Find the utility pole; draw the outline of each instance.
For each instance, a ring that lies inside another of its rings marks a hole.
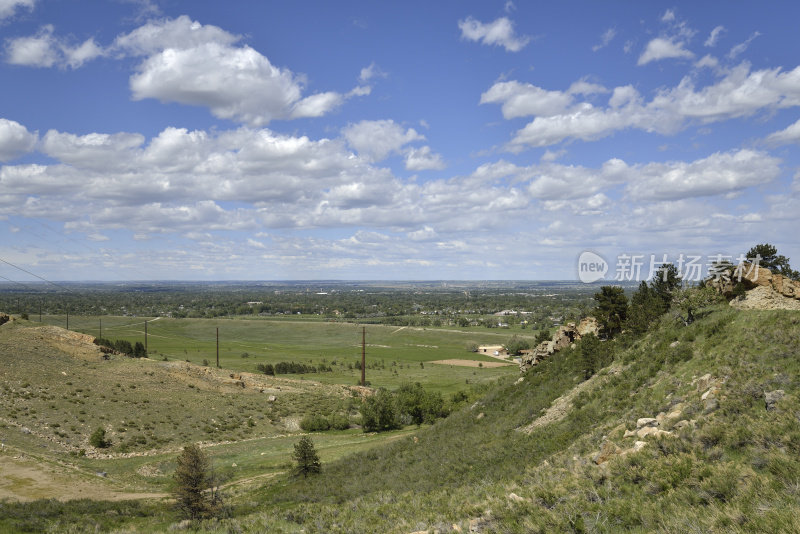
[[[100,317],[99,322],[99,338],[102,339],[102,320]]]
[[[41,324],[42,320],[42,302],[40,298],[39,307],[39,321]]]
[[[148,338],[147,321],[145,321],[144,324],[145,330],[144,328],[145,334],[145,344],[144,342],[145,348],[145,353],[147,356],[148,352]]]
[[[361,375],[361,385],[364,386],[366,385],[365,374],[365,328],[366,327],[362,326],[362,342]]]
[[[217,368],[220,368],[219,359],[219,329],[217,326],[216,331],[216,364]]]
[[[67,307],[66,314],[66,329],[69,330],[69,310]]]

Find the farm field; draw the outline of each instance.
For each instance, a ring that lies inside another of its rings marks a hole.
[[[360,370],[355,367],[361,358],[361,326],[353,323],[286,319],[182,319],[104,316],[100,317],[70,316],[70,330],[99,337],[101,319],[103,337],[113,340],[121,339],[144,342],[144,322],[148,323],[148,350],[152,359],[180,360],[202,365],[204,361],[213,366],[216,361],[216,333],[219,328],[219,355],[221,368],[256,373],[259,364],[287,361],[331,367],[332,371],[299,375],[285,375],[332,384],[356,385],[360,379]],[[454,328],[431,328],[366,325],[367,380],[371,386],[393,389],[406,382],[419,382],[427,389],[448,393],[463,389],[467,384],[489,380],[517,371],[515,365],[497,368],[432,365],[427,363],[442,360],[465,360],[496,363],[497,359],[470,352],[466,348],[470,343],[487,344],[503,344],[513,333],[497,329],[461,330]],[[65,316],[43,316],[43,323],[64,326]],[[533,341],[535,331],[527,334],[515,333],[520,337]]]

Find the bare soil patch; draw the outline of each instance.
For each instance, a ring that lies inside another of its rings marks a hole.
[[[444,365],[451,365],[469,367],[478,367],[491,368],[512,365],[516,365],[512,362],[482,362],[471,360],[448,359],[446,360],[441,360],[426,362],[429,363]]]

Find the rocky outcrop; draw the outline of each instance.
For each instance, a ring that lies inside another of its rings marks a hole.
[[[571,323],[560,327],[555,333],[550,341],[546,341],[541,343],[531,351],[523,355],[520,364],[520,371],[524,373],[533,366],[557,352],[569,347],[582,337],[591,334],[598,335],[600,329],[597,320],[593,317],[586,317],[580,321],[578,325]]]
[[[800,282],[776,273],[772,273],[769,269],[745,263],[741,267],[732,271],[729,276],[725,276],[707,281],[707,284],[714,288],[730,300],[731,306],[741,309],[787,309],[800,310]],[[745,290],[745,295],[737,295],[735,291],[740,281]]]
[[[0,325],[4,324],[10,320],[10,316],[9,315],[4,313],[0,313]]]

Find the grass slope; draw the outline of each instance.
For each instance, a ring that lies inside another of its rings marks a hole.
[[[602,345],[614,361],[573,396],[571,409],[526,433],[521,431],[584,380],[579,350],[566,350],[528,372],[521,384],[513,376],[503,377],[482,400],[434,425],[352,456],[323,460],[323,474],[304,480],[278,476],[258,488],[231,495],[231,516],[197,525],[204,532],[393,532],[471,530],[490,532],[765,532],[800,532],[800,343],[800,313],[784,311],[736,311],[723,305],[701,311],[696,322],[686,328],[667,317],[641,340],[623,339]],[[660,437],[625,437],[626,430],[636,430],[638,418],[662,416],[659,428],[673,434]],[[639,438],[647,444],[640,451],[616,456],[598,466],[593,460],[601,449],[630,449]],[[65,522],[64,514],[39,521],[40,530],[58,531]],[[782,389],[785,396],[767,411],[764,393]],[[4,505],[7,517],[28,518],[20,507]],[[136,518],[117,528],[147,531]],[[99,511],[87,514],[92,518],[105,517]],[[80,532],[77,521],[69,527]],[[158,532],[164,523],[149,528]]]
[[[481,402],[410,438],[325,466],[321,477],[266,486],[258,495],[267,510],[222,522],[245,531],[297,532],[373,532],[450,531],[454,523],[466,532],[470,520],[485,531],[500,532],[683,532],[688,531],[781,532],[800,531],[800,423],[797,416],[800,387],[800,315],[792,312],[764,311],[737,312],[724,305],[705,311],[702,318],[686,328],[665,317],[654,331],[636,342],[622,340],[604,348],[614,351],[615,362],[593,379],[596,384],[577,395],[565,417],[527,433],[518,432],[582,380],[578,351],[568,351],[531,370],[520,385],[507,378]],[[626,430],[636,429],[636,419],[677,411],[678,415],[660,425],[673,436],[643,439],[648,444],[639,452],[615,457],[598,466],[591,460],[607,441],[627,450],[639,437],[623,437]],[[786,394],[773,411],[766,410],[764,393],[780,388]],[[703,397],[717,383],[720,389]]]

